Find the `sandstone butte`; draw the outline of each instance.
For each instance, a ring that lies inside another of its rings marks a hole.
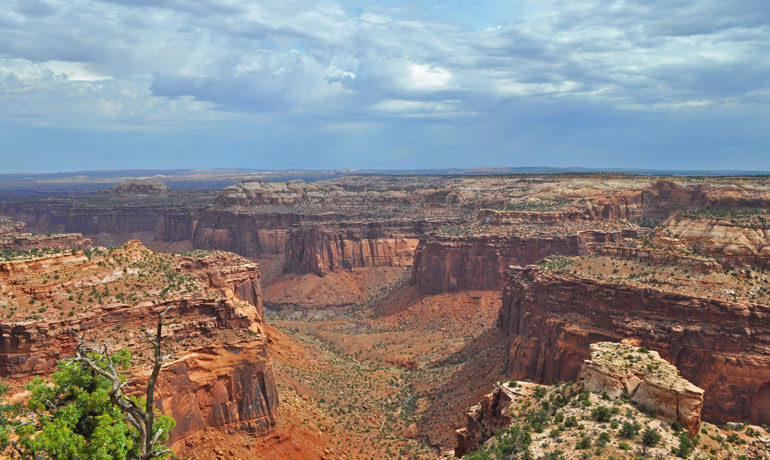
[[[762,304],[715,299],[614,280],[594,279],[568,269],[551,271],[541,266],[510,267],[504,293],[498,324],[509,341],[509,374],[516,379],[528,378],[545,383],[561,380],[575,380],[589,354],[589,344],[599,341],[618,341],[628,338],[638,339],[641,345],[658,351],[663,358],[675,365],[684,378],[705,390],[703,419],[718,422],[749,420],[755,423],[769,423],[770,414],[770,307]]]
[[[50,374],[58,360],[73,355],[76,342],[72,329],[95,343],[109,342],[113,348],[128,347],[135,357],[132,391],[140,392],[146,378],[147,352],[137,338],[141,328],[152,325],[158,311],[171,307],[165,318],[164,343],[173,354],[173,359],[165,364],[158,384],[159,408],[176,419],[177,424],[171,435],[171,443],[180,453],[208,428],[264,435],[275,427],[278,398],[271,364],[267,354],[259,272],[256,264],[229,253],[200,253],[185,257],[153,253],[136,241],[129,241],[119,248],[46,256],[37,260],[0,262],[0,287],[5,305],[13,313],[0,324],[0,374],[17,387],[32,376]],[[44,319],[37,313],[46,312]]]

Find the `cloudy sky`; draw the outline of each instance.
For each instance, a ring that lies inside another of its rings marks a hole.
[[[479,167],[484,166],[556,166],[770,170],[770,9],[766,0],[470,1],[456,0],[270,1],[222,0],[6,0],[0,12],[0,172],[143,168],[237,167],[266,169]]]

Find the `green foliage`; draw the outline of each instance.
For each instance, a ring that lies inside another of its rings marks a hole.
[[[628,439],[632,438],[637,435],[640,429],[641,429],[641,425],[637,422],[632,423],[628,422],[623,422],[623,423],[619,431],[620,436],[623,438]]]
[[[675,453],[678,456],[685,459],[689,457],[695,447],[691,439],[687,433],[681,433],[679,437],[680,441],[679,446]]]
[[[591,414],[591,418],[596,421],[604,423],[605,422],[609,422],[612,414],[610,408],[603,406],[599,406],[594,408]]]
[[[669,425],[674,432],[680,432],[683,430],[683,426],[677,421],[673,421],[669,423]]]
[[[579,440],[576,444],[575,448],[579,450],[583,449],[587,449],[591,447],[592,445],[592,441],[591,437],[587,436]]]
[[[138,432],[127,420],[124,414],[110,399],[111,382],[81,362],[70,360],[60,361],[50,382],[38,376],[25,386],[30,395],[24,405],[0,405],[0,452],[11,458],[91,459],[98,460],[126,459],[136,457],[138,452]],[[165,442],[175,422],[171,417],[157,413],[153,431],[163,430],[159,442]],[[112,365],[116,368],[127,369],[132,358],[127,350],[121,350],[112,357]],[[88,357],[103,369],[108,369],[110,361],[104,356],[92,352]],[[137,403],[144,403],[137,399]]]
[[[660,433],[656,430],[652,428],[648,428],[643,431],[642,437],[642,444],[645,446],[655,446],[661,441],[662,437]]]
[[[520,201],[503,205],[493,206],[489,207],[488,209],[507,211],[537,212],[544,211],[550,211],[566,207],[573,204],[575,200],[569,199],[544,199],[536,201]]]
[[[531,436],[527,432],[522,430],[517,424],[513,426],[501,429],[496,432],[494,441],[488,446],[483,446],[478,450],[464,457],[466,460],[491,460],[489,459],[501,460],[511,458],[531,459],[532,456],[528,448],[532,441]]]
[[[543,269],[550,271],[561,272],[576,262],[573,258],[567,256],[557,255],[552,255],[539,264]]]

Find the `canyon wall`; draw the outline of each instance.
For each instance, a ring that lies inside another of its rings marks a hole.
[[[113,350],[125,346],[132,350],[136,370],[143,372],[148,368],[142,343],[138,338],[142,328],[155,322],[158,313],[170,307],[164,318],[164,347],[175,357],[164,365],[158,384],[158,406],[178,421],[170,436],[175,447],[183,449],[185,440],[195,438],[208,428],[234,430],[256,435],[264,434],[275,426],[278,398],[271,365],[267,352],[259,271],[256,264],[230,253],[213,253],[200,258],[164,255],[165,259],[157,259],[137,241],[132,241],[115,250],[86,257],[83,253],[65,254],[28,261],[0,262],[0,288],[22,304],[56,303],[57,296],[66,291],[74,294],[108,286],[115,290],[126,278],[139,275],[137,267],[150,273],[166,261],[174,262],[162,268],[169,278],[180,277],[188,288],[169,291],[153,300],[145,300],[133,303],[95,303],[77,314],[63,315],[49,306],[43,319],[0,321],[0,374],[12,382],[22,383],[36,375],[50,375],[60,360],[73,356],[79,340],[74,331],[91,343],[111,343]],[[139,394],[147,376],[141,373],[131,376],[130,392]],[[33,283],[46,273],[62,274],[60,278],[40,285]],[[110,267],[117,259],[125,264],[125,269]]]
[[[277,424],[276,414],[278,399],[272,368],[266,349],[266,339],[262,337],[254,340],[197,348],[179,359],[165,365],[157,385],[158,405],[162,412],[170,415],[176,420],[176,425],[170,436],[169,443],[179,446],[187,439],[197,437],[206,429],[234,430],[254,435],[264,435]]]
[[[642,345],[659,351],[661,356],[678,368],[682,376],[705,390],[703,419],[719,422],[750,419],[756,423],[770,423],[765,406],[770,407],[770,400],[763,391],[770,381],[770,308],[766,305],[728,302],[603,281],[580,278],[575,276],[549,273],[535,266],[513,267],[508,272],[498,324],[510,341],[509,372],[514,379],[530,378],[543,383],[576,379],[583,361],[588,358],[589,344],[600,341],[618,341],[628,338],[638,339]]]
[[[473,289],[495,290],[503,288],[506,268],[512,265],[524,265],[534,263],[552,254],[573,255],[589,254],[606,244],[619,242],[637,235],[637,230],[603,231],[584,231],[574,235],[552,236],[547,235],[528,237],[504,236],[450,237],[433,235],[420,241],[415,253],[412,283],[427,293],[435,293]]]
[[[327,273],[347,269],[376,266],[412,266],[415,251],[418,245],[418,238],[397,236],[381,226],[343,231],[327,230],[316,228],[305,228],[291,231],[286,247],[285,272],[312,273],[322,276]],[[414,231],[406,234],[414,236]]]

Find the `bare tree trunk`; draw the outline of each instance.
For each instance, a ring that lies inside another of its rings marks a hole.
[[[156,329],[154,336],[144,330],[146,336],[141,338],[152,345],[154,353],[153,368],[147,384],[145,408],[142,408],[124,393],[123,388],[129,382],[121,383],[121,377],[114,368],[109,349],[106,344],[101,347],[89,347],[81,336],[74,331],[75,335],[79,337],[80,342],[76,349],[77,355],[72,361],[84,363],[95,372],[104,377],[111,382],[110,399],[125,415],[130,424],[136,428],[139,433],[139,451],[138,460],[148,460],[172,452],[168,449],[153,450],[163,431],[159,429],[153,436],[154,420],[154,396],[155,388],[163,363],[169,356],[162,356],[162,333],[163,317],[170,307],[158,314]],[[95,361],[87,356],[90,349],[105,356],[108,364],[108,370],[102,369]]]

